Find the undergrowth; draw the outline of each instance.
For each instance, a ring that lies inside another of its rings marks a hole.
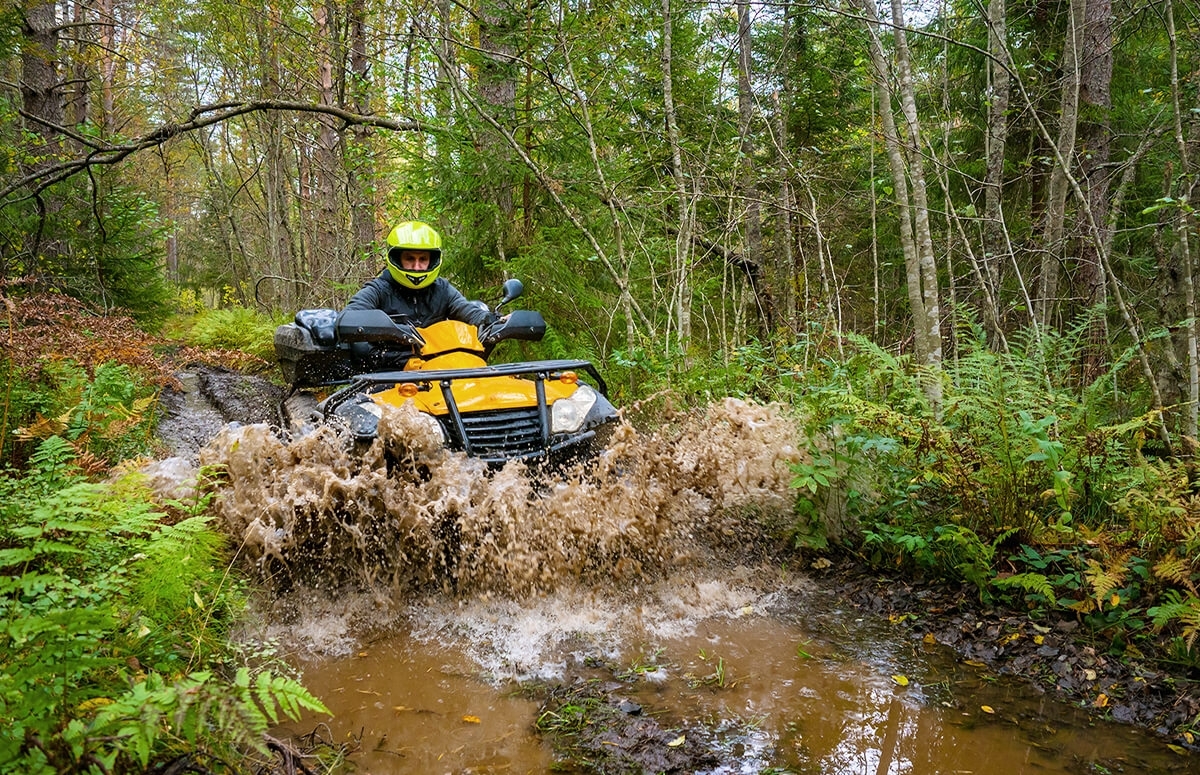
[[[169,515],[153,509],[143,488],[128,478],[110,486],[88,483],[75,464],[75,448],[61,436],[51,436],[40,443],[25,474],[0,476],[0,718],[0,773],[135,773],[182,758],[209,760],[232,772],[250,771],[244,764],[268,753],[264,736],[269,726],[306,711],[326,712],[321,703],[291,677],[242,660],[225,637],[244,606],[242,585],[226,567],[224,538],[209,526],[205,499],[175,504]]]
[[[1147,408],[1124,361],[1113,364],[1107,375],[1088,387],[1075,386],[1069,364],[1077,362],[1072,335],[1011,338],[1009,352],[993,352],[976,329],[960,333],[958,357],[941,371],[944,403],[937,411],[924,399],[919,368],[861,338],[848,336],[845,357],[825,360],[776,393],[798,407],[807,439],[807,458],[793,468],[798,496],[795,541],[819,549],[832,540],[877,568],[967,584],[986,603],[1008,605],[1039,619],[1053,612],[1080,620],[1095,639],[1117,655],[1145,653],[1200,669],[1200,507],[1190,461],[1157,456],[1153,447],[1160,416]]]

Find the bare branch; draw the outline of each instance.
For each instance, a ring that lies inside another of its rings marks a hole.
[[[379,116],[358,114],[341,108],[287,100],[233,100],[224,102],[198,106],[192,110],[187,120],[177,123],[167,123],[144,135],[119,144],[112,144],[96,138],[87,138],[65,127],[50,122],[21,110],[21,116],[74,140],[91,149],[86,156],[66,160],[39,168],[0,189],[0,207],[36,196],[49,187],[91,167],[117,164],[134,153],[159,146],[175,137],[243,115],[263,111],[280,111],[325,114],[333,116],[343,121],[343,126],[365,126],[396,131],[435,132],[446,130],[442,126],[419,120],[399,121]],[[16,198],[12,196],[23,189],[29,189],[25,195]]]

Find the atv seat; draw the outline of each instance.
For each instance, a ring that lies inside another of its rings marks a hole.
[[[333,347],[336,343],[336,321],[338,314],[337,310],[326,308],[300,310],[295,314],[294,321],[297,326],[309,332],[314,344],[324,347]]]

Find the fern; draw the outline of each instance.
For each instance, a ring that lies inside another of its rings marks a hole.
[[[1016,588],[1042,596],[1050,606],[1057,606],[1058,602],[1053,586],[1049,579],[1043,574],[1030,572],[1001,577],[997,577],[992,580],[991,585],[1000,589],[1009,589]]]
[[[1176,590],[1168,590],[1164,595],[1164,602],[1147,610],[1152,619],[1153,625],[1158,631],[1176,622],[1179,626],[1188,649],[1192,649],[1200,633],[1200,598],[1190,592],[1183,596]]]
[[[1186,587],[1194,594],[1196,590],[1192,580],[1192,562],[1173,553],[1159,561],[1153,568],[1154,574],[1158,579]]]
[[[153,762],[197,748],[225,751],[261,749],[263,732],[282,717],[295,718],[303,711],[324,712],[320,702],[294,681],[264,672],[227,681],[220,676],[232,673],[233,649],[217,636],[241,604],[237,589],[225,581],[221,551],[223,539],[208,528],[208,517],[198,514],[171,525],[132,489],[79,483],[48,493],[42,490],[61,468],[63,445],[53,442],[42,445],[42,469],[23,484],[10,482],[0,489],[0,716],[0,774],[144,770]],[[208,668],[181,676],[182,664]]]
[[[1113,591],[1123,586],[1128,574],[1128,566],[1125,558],[1117,558],[1109,568],[1105,568],[1100,562],[1093,559],[1087,560],[1084,576],[1092,590],[1092,595],[1101,607],[1106,602]]]

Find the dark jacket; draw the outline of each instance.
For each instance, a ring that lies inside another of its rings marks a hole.
[[[464,296],[445,279],[439,277],[429,287],[416,290],[405,288],[393,280],[386,268],[380,275],[369,282],[350,299],[345,309],[380,309],[393,316],[405,316],[411,324],[418,328],[424,327],[443,320],[452,319],[478,326],[492,319],[493,315],[485,307],[468,302]]]

